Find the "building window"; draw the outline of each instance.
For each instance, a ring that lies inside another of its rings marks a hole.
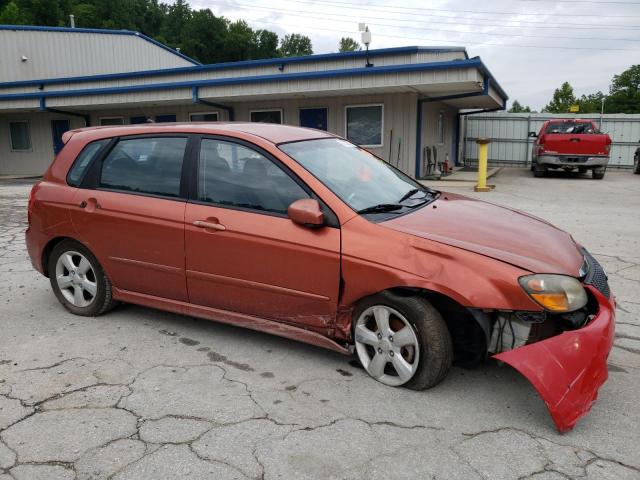
[[[250,111],[250,121],[252,122],[267,123],[282,124],[282,111],[280,108],[275,110],[254,110]]]
[[[188,138],[176,137],[159,137],[155,138],[139,138],[120,140],[103,161],[99,187],[127,192],[176,197],[180,196],[180,188],[183,159]]]
[[[147,117],[145,116],[133,116],[131,117],[130,118],[130,124],[144,124],[149,122],[147,121],[151,120]]]
[[[205,112],[201,113],[194,113],[190,114],[190,122],[215,122],[219,120],[218,112]]]
[[[176,122],[176,118],[177,118],[175,114],[164,114],[162,115],[157,115],[155,118],[155,122],[158,123]]]
[[[9,126],[11,143],[11,149],[14,151],[22,151],[31,150],[30,126],[28,121],[17,121],[13,122],[9,122]]]
[[[375,105],[346,106],[345,111],[346,138],[356,144],[365,147],[381,147],[383,144],[383,104],[377,104]]]
[[[123,125],[124,123],[124,118],[122,117],[102,117],[98,120],[101,126],[117,125]]]
[[[445,117],[443,112],[439,112],[437,123],[437,143],[442,146],[445,142]]]

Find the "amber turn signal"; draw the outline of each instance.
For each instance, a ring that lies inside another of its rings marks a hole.
[[[548,311],[556,313],[569,312],[577,310],[585,306],[587,302],[587,295],[581,283],[575,278],[563,275],[549,274],[537,274],[535,275],[524,276],[519,279],[519,283],[528,295],[537,303]]]

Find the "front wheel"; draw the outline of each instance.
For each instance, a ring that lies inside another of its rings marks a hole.
[[[55,295],[65,308],[73,314],[84,316],[96,316],[106,312],[114,306],[115,302],[112,297],[112,288],[109,280],[95,256],[83,245],[73,240],[64,240],[55,246],[50,256],[48,267],[50,282]]]
[[[370,297],[362,302],[355,311],[354,336],[357,355],[364,368],[374,379],[391,386],[403,386],[416,390],[423,390],[434,386],[443,380],[452,365],[453,353],[452,341],[446,325],[438,311],[425,299],[413,296],[407,297],[384,293]]]

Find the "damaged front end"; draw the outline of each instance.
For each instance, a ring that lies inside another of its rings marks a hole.
[[[564,432],[571,430],[579,419],[587,413],[596,399],[598,390],[608,377],[607,360],[614,339],[615,301],[611,296],[604,272],[594,259],[586,254],[584,259],[589,265],[580,280],[587,296],[586,304],[581,308],[572,312],[556,313],[547,311],[537,312],[492,312],[491,328],[488,340],[488,350],[494,358],[510,365],[524,375],[536,389],[545,403],[558,430]]]

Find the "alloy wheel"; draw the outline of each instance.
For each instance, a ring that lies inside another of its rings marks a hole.
[[[92,304],[96,296],[97,290],[97,281],[94,269],[88,259],[82,254],[76,251],[68,251],[61,254],[56,263],[56,282],[61,292],[67,301],[76,307],[86,307]]]
[[[365,310],[357,320],[354,334],[357,353],[360,361],[367,372],[374,378],[382,383],[392,386],[403,385],[413,377],[418,368],[420,349],[417,336],[409,321],[403,315],[393,308],[383,305],[375,305]]]

